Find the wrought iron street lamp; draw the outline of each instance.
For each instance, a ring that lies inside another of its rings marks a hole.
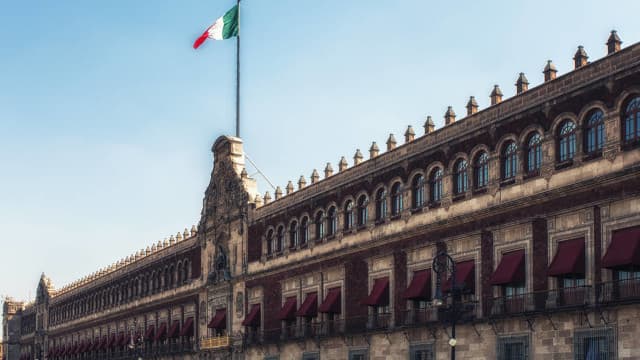
[[[460,310],[459,305],[461,301],[462,284],[456,284],[456,265],[453,259],[448,255],[446,251],[440,251],[433,260],[432,268],[436,275],[436,293],[432,302],[432,305],[436,307],[441,307],[445,305],[445,297],[442,293],[442,277],[450,273],[450,292],[452,300],[449,308],[448,309],[450,313],[452,326],[450,341],[448,342],[451,348],[451,360],[455,360],[455,347],[457,343],[456,336],[456,325]]]

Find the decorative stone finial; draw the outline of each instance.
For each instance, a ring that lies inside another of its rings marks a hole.
[[[363,159],[363,156],[359,149],[357,149],[355,154],[354,155],[354,166],[357,165],[361,163]]]
[[[548,60],[548,61],[543,71],[545,82],[550,81],[555,79],[557,74],[557,70],[555,66],[552,62],[552,60]]]
[[[456,115],[453,109],[452,110],[452,106],[448,106],[448,108],[444,116],[445,121],[445,125],[449,125],[455,122],[455,117]]]
[[[188,230],[189,229],[185,228],[183,234],[183,238],[185,239],[189,238],[190,235]]]
[[[248,174],[246,170],[246,168],[243,168],[241,172],[241,178],[244,179],[248,178]]]
[[[310,180],[311,178],[311,183],[314,184],[318,182],[320,177],[318,171],[315,169],[314,169],[311,175]]]
[[[528,80],[523,72],[522,71],[519,75],[519,76],[515,85],[516,86],[517,94],[520,94],[528,90],[528,86],[529,84]]]
[[[301,175],[298,181],[298,188],[299,190],[305,187],[306,185],[306,181],[303,175]]]
[[[433,121],[431,116],[427,116],[425,122],[423,126],[425,130],[425,134],[428,134],[434,131],[435,129],[435,125]]]
[[[467,116],[469,116],[475,114],[478,110],[478,104],[474,96],[470,96],[469,100],[466,106],[467,112]]]
[[[165,238],[163,243],[163,247],[168,247],[169,245],[170,244],[168,239],[166,238]]]
[[[392,150],[396,147],[397,142],[394,136],[395,135],[391,133],[389,136],[387,141],[386,142],[387,147],[387,151]]]
[[[369,150],[370,156],[370,158],[375,158],[379,153],[379,148],[376,142],[374,141],[371,146]]]
[[[147,246],[146,251],[146,255],[150,255],[152,251],[150,246]]]
[[[275,192],[275,199],[278,200],[281,198],[282,198],[283,192],[280,186],[277,186]]]
[[[331,163],[327,162],[325,167],[324,172],[325,178],[327,178],[333,175],[333,169]]]
[[[262,206],[262,199],[259,194],[256,194],[254,201],[256,205],[256,207],[258,207]]]
[[[574,56],[574,68],[576,69],[581,67],[588,64],[588,57],[585,50],[583,46],[578,46],[578,48]]]
[[[289,180],[286,186],[286,193],[287,195],[292,193],[294,190],[294,186],[292,182],[292,181]]]
[[[157,244],[157,250],[158,250],[162,249],[163,245],[162,240],[159,240]]]
[[[618,36],[616,30],[612,30],[610,35],[606,44],[608,50],[608,54],[611,54],[616,52],[620,50],[622,42]]]
[[[175,243],[175,239],[173,235],[171,235],[169,239],[169,244],[173,244]]]
[[[153,244],[151,248],[151,251],[154,252],[157,250],[157,245],[155,244]]]
[[[197,234],[197,227],[194,225],[192,225],[190,232],[191,230],[191,236],[193,236]]]
[[[502,101],[503,93],[502,93],[500,88],[499,85],[494,85],[494,87],[490,95],[491,103],[491,105],[495,105],[501,102]]]
[[[343,156],[342,156],[339,162],[338,168],[339,166],[339,172],[341,172],[347,169],[348,167],[348,163],[345,157]]]
[[[415,132],[412,127],[411,125],[408,125],[407,129],[404,134],[405,138],[405,143],[408,143],[414,140],[415,138]]]
[[[179,232],[177,232],[176,237],[176,242],[182,241],[183,237],[182,239],[182,234]]]
[[[263,199],[265,205],[271,202],[272,198],[269,192],[270,191],[266,191],[264,196]]]

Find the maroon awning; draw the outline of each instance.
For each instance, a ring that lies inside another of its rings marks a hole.
[[[179,336],[179,331],[180,321],[178,320],[174,320],[168,332],[167,337],[171,339],[176,338]]]
[[[214,315],[208,325],[208,328],[216,329],[220,330],[222,329],[226,329],[227,322],[226,321],[226,308],[222,309],[217,309]]]
[[[307,294],[302,304],[296,313],[296,316],[301,317],[306,317],[308,318],[317,316],[318,309],[317,302],[317,292],[313,292]]]
[[[193,317],[188,317],[185,321],[180,332],[180,336],[193,336],[194,325],[193,322]]]
[[[91,348],[92,344],[90,339],[86,339],[82,351],[84,353],[86,352]]]
[[[251,309],[242,323],[243,326],[257,327],[260,326],[261,322],[260,315],[260,304],[253,304]]]
[[[341,288],[339,287],[329,289],[329,290],[323,302],[318,309],[319,312],[326,313],[332,313],[337,314],[341,313]]]
[[[413,278],[410,284],[403,294],[405,299],[419,300],[423,300],[428,301],[431,297],[431,269],[415,271]]]
[[[125,334],[123,331],[119,333],[116,343],[117,346],[124,346],[126,343],[126,339]]]
[[[147,340],[152,340],[154,336],[155,332],[155,325],[149,325],[144,335],[144,339]]]
[[[367,297],[360,302],[364,305],[373,306],[387,306],[389,303],[389,277],[383,277],[375,280],[373,287],[368,297]]]
[[[602,266],[606,268],[617,268],[626,267],[634,265],[640,265],[640,227],[633,227],[615,231],[612,235],[611,242],[605,255],[602,260]]]
[[[166,334],[167,327],[165,322],[164,322],[162,323],[161,323],[156,334],[154,338],[155,341],[163,339]]]
[[[547,274],[549,276],[561,276],[571,274],[585,274],[585,243],[584,238],[575,239],[559,242],[556,254],[548,269]]]
[[[108,337],[105,335],[104,335],[101,340],[99,349],[101,350],[106,349],[108,341]]]
[[[491,278],[491,285],[520,284],[525,282],[525,254],[524,249],[503,254],[500,262],[493,274]]]
[[[116,334],[114,333],[112,333],[109,338],[108,345],[107,343],[107,347],[111,348],[115,346],[116,342]]]
[[[297,299],[294,295],[293,297],[288,297],[285,302],[278,314],[276,318],[279,320],[291,320],[295,319],[295,314],[297,303]]]
[[[464,284],[465,289],[470,289],[472,292],[475,288],[475,264],[473,260],[466,261],[460,262],[456,264],[456,285],[461,286]],[[441,284],[441,288],[443,293],[451,291],[451,276],[446,281]]]

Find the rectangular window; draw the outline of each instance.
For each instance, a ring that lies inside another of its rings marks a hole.
[[[613,328],[603,327],[599,328],[576,330],[574,333],[574,359],[591,359],[610,360],[617,359],[616,335]]]
[[[279,355],[268,355],[270,356],[265,356],[264,360],[279,360]]]
[[[318,360],[320,359],[319,354],[318,352],[304,352],[302,356],[302,360]]]
[[[497,341],[497,345],[496,354],[498,360],[525,360],[529,359],[529,336],[523,335],[525,336],[502,336],[498,337]]]
[[[410,360],[435,360],[434,348],[433,344],[420,344],[418,345],[411,345],[409,350]]]
[[[368,360],[368,349],[359,349],[355,350],[350,350],[348,359],[351,360]]]

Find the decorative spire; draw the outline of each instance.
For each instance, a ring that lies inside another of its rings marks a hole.
[[[289,180],[286,186],[286,193],[287,195],[292,193],[294,190],[294,186],[292,182],[292,181]]]
[[[376,142],[374,141],[371,146],[369,150],[370,156],[370,158],[375,158],[379,153],[379,148]]]
[[[555,66],[552,62],[552,60],[548,60],[548,61],[543,71],[544,75],[545,82],[550,81],[555,79],[557,74],[557,70]]]
[[[256,205],[256,207],[258,207],[262,206],[262,201],[263,203],[262,199],[259,194],[256,194],[254,201],[254,202]]]
[[[449,125],[455,122],[455,117],[456,115],[453,109],[452,110],[452,106],[448,106],[448,108],[444,116],[445,121],[445,125]]]
[[[173,244],[175,243],[175,239],[173,235],[171,235],[169,240],[169,244]]]
[[[354,155],[354,166],[359,164],[362,162],[363,158],[363,156],[359,149],[357,149],[355,154]]]
[[[305,187],[306,185],[306,181],[303,175],[301,175],[298,181],[298,188],[299,190]]]
[[[182,239],[182,234],[179,232],[177,232],[176,237],[176,242],[182,241],[183,237]]]
[[[425,134],[428,134],[434,131],[435,131],[435,125],[433,121],[431,116],[427,116],[425,122],[423,126],[425,130]]]
[[[386,142],[387,147],[387,151],[392,150],[396,147],[397,142],[394,136],[395,135],[391,133],[389,136],[387,141]]]
[[[191,236],[193,236],[197,234],[197,227],[194,225],[192,225],[190,232],[191,230]]]
[[[272,198],[269,192],[270,191],[266,191],[263,199],[265,205],[271,202]]]
[[[478,104],[474,96],[470,96],[469,100],[466,106],[467,112],[467,116],[469,116],[475,114],[478,110]]]
[[[318,182],[320,178],[318,171],[315,169],[314,169],[310,177],[311,181],[311,184],[314,184]]]
[[[348,167],[348,163],[345,157],[343,156],[342,156],[339,162],[339,172],[341,172],[347,169]]]
[[[248,174],[246,170],[246,168],[243,168],[241,172],[241,178],[244,179],[248,178]]]
[[[608,50],[608,54],[611,54],[616,52],[620,50],[622,42],[618,36],[616,30],[612,30],[610,35],[606,44]]]
[[[331,163],[327,162],[325,167],[324,172],[325,178],[327,178],[333,175],[333,169],[331,165]]]
[[[491,103],[491,105],[495,105],[501,102],[502,100],[503,93],[502,93],[500,88],[499,85],[494,85],[494,87],[490,95]]]
[[[578,46],[578,48],[574,56],[574,68],[577,69],[587,64],[588,57],[586,51],[585,51],[583,46]]]
[[[520,94],[528,90],[528,86],[529,84],[528,80],[523,72],[522,71],[519,75],[519,76],[515,85],[517,90],[517,94]]]
[[[278,199],[282,198],[283,193],[281,187],[279,186],[277,186],[275,192],[275,200],[280,200]]]
[[[183,234],[183,238],[185,239],[189,238],[190,234],[189,236],[189,232],[187,228],[185,228]]]
[[[412,127],[411,125],[408,125],[407,129],[404,134],[405,138],[405,143],[408,143],[414,140],[415,138],[415,132]]]

